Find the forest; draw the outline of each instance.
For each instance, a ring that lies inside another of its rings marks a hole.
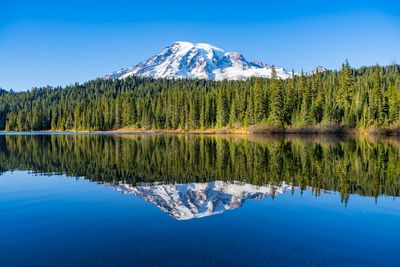
[[[372,127],[399,127],[400,119],[400,65],[364,67],[354,70],[346,61],[338,71],[315,72],[312,76],[294,75],[292,79],[281,80],[274,76],[269,79],[255,78],[239,81],[213,81],[190,79],[156,79],[140,77],[131,77],[124,79],[97,79],[81,84],[54,88],[50,87],[34,88],[28,91],[18,92],[8,91],[0,89],[0,131],[37,131],[44,130],[75,131],[104,131],[124,128],[137,129],[167,129],[186,130],[230,128],[244,128],[254,125],[265,125],[280,128],[311,127],[321,125],[338,125],[351,129],[368,129]]]

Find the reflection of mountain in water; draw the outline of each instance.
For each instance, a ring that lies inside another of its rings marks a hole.
[[[248,135],[244,136],[236,135],[149,135],[0,135],[0,173],[9,170],[28,170],[42,175],[63,174],[68,176],[81,177],[93,182],[104,183],[139,185],[143,183],[174,184],[205,183],[211,181],[233,181],[238,180],[250,184],[279,185],[284,181],[298,187],[302,191],[310,187],[317,197],[324,190],[340,192],[340,199],[346,206],[352,194],[377,198],[382,195],[400,197],[400,138],[354,138],[350,136],[333,136],[328,135],[314,136]]]
[[[238,182],[233,183],[217,181],[216,182],[202,183],[179,184],[161,185],[152,185],[138,186],[134,187],[126,184],[115,185],[111,184],[108,185],[125,194],[133,194],[156,206],[169,215],[178,220],[186,220],[195,218],[199,218],[216,214],[242,206],[246,199],[252,199],[259,200],[269,196],[275,196],[292,189],[292,186],[284,183],[279,187],[272,186],[268,185],[264,186],[259,186]]]

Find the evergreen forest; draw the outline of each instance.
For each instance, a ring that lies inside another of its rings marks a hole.
[[[11,131],[67,130],[74,131],[103,131],[123,128],[140,129],[167,129],[186,130],[248,127],[254,125],[266,125],[280,128],[297,127],[311,127],[319,125],[338,125],[351,129],[367,129],[371,127],[392,127],[400,124],[400,65],[364,67],[354,70],[346,61],[339,71],[327,71],[307,76],[303,73],[291,79],[282,80],[273,75],[271,79],[254,78],[241,81],[213,81],[190,79],[158,79],[139,77],[131,77],[124,79],[98,79],[75,85],[54,88],[50,87],[34,88],[28,91],[16,92],[0,89],[0,130]]]

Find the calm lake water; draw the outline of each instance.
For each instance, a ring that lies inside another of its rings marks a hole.
[[[225,266],[305,266],[395,266],[399,266],[400,214],[400,139],[388,138],[353,138],[346,136],[271,136],[145,135],[26,135],[0,135],[0,266],[106,265],[171,266]]]

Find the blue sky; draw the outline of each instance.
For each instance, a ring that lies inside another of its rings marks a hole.
[[[227,51],[234,51],[242,53],[246,59],[260,61],[298,71],[311,69],[317,65],[322,65],[330,69],[338,69],[347,58],[353,67],[367,65],[400,63],[400,3],[393,1],[239,1],[137,1],[32,1],[2,0],[0,14],[0,87],[18,91],[46,85],[63,86],[96,78],[123,67],[135,65],[153,55],[174,41],[204,42],[213,44]]]

